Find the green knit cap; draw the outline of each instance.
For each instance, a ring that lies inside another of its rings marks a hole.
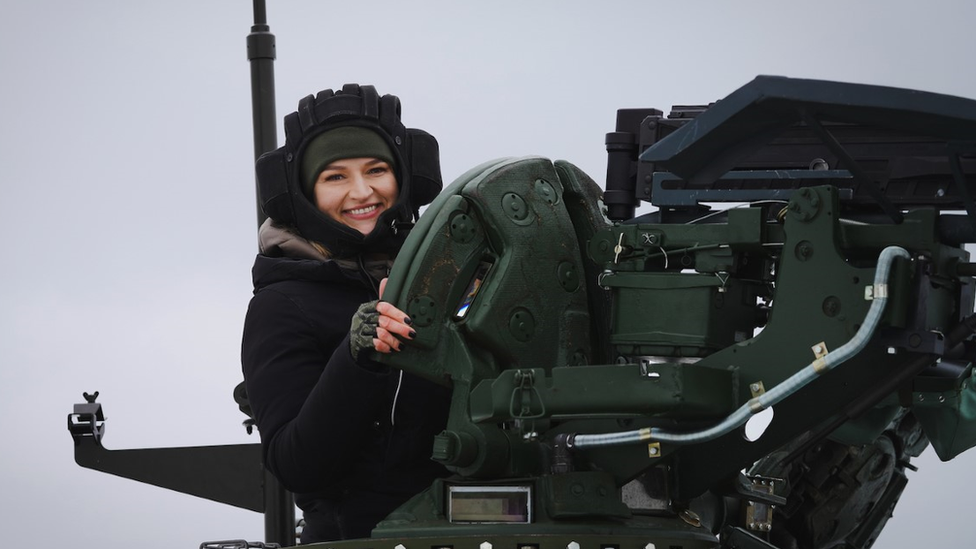
[[[324,132],[313,139],[305,149],[301,163],[301,180],[303,192],[310,200],[314,200],[314,185],[320,173],[331,163],[341,159],[352,158],[376,158],[389,163],[392,168],[396,168],[392,152],[385,140],[373,130],[355,126],[346,126]]]

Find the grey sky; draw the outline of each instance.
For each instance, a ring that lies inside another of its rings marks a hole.
[[[105,446],[119,448],[258,442],[244,433],[230,391],[240,378],[238,337],[250,292],[249,270],[256,248],[249,86],[244,40],[252,22],[250,1],[164,2],[38,0],[3,3],[5,29],[0,35],[0,195],[7,237],[0,273],[0,412],[6,423],[0,449],[0,532],[7,545],[98,547],[195,547],[206,539],[263,537],[261,516],[83,469],[74,465],[64,418],[85,391],[99,390],[109,420]],[[613,129],[616,108],[705,103],[722,97],[761,73],[901,86],[975,98],[976,4],[967,0],[782,1],[501,1],[491,2],[272,2],[268,14],[278,47],[278,120],[304,95],[347,82],[370,83],[401,98],[405,123],[431,131],[440,141],[445,181],[490,158],[536,154],[573,161],[599,182],[605,174],[604,134]],[[943,465],[927,451],[878,547],[970,546],[969,511],[976,451]]]

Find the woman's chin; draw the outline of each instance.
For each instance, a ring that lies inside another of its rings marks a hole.
[[[364,236],[368,236],[372,232],[375,227],[375,221],[371,223],[346,223],[346,225],[355,230],[359,232]]]

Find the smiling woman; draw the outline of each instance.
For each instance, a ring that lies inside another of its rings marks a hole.
[[[389,146],[380,134],[373,130],[355,126],[346,126],[327,131],[313,138],[305,149],[301,165],[301,179],[305,196],[315,203],[316,207],[332,219],[367,236],[373,231],[380,216],[394,205],[399,193],[397,178],[394,168],[397,164]]]
[[[389,162],[376,158],[349,158],[330,163],[317,178],[314,188],[315,201],[318,208],[334,219],[367,235],[373,230],[380,215],[396,201],[398,194],[396,179]]]
[[[286,145],[259,158],[257,169],[262,205],[269,218],[260,229],[261,252],[252,269],[255,291],[245,321],[241,356],[247,393],[261,437],[265,466],[293,493],[306,521],[302,543],[366,537],[379,520],[437,478],[447,471],[429,459],[433,437],[445,427],[449,390],[373,361],[365,350],[393,353],[415,336],[408,316],[388,303],[379,301],[384,279],[421,205],[428,204],[441,186],[436,140],[424,132],[405,128],[400,121],[400,105],[396,96],[379,96],[371,86],[346,85],[338,94],[328,90],[301,100],[298,111],[285,118]]]

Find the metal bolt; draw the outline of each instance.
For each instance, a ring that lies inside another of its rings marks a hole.
[[[824,159],[820,158],[816,158],[811,161],[809,165],[809,169],[816,171],[827,170],[829,169],[829,165]]]

